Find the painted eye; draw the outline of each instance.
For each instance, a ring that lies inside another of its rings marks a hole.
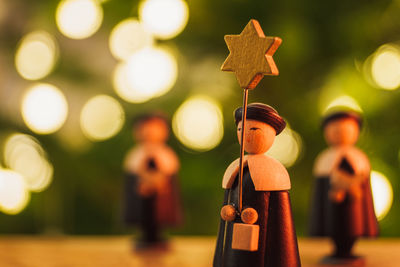
[[[241,131],[241,128],[238,128],[238,131]]]
[[[255,127],[251,127],[253,128],[250,128],[250,130],[260,130],[260,128]]]

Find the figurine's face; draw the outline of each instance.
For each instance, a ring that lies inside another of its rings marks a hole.
[[[143,122],[134,129],[134,134],[135,138],[140,142],[157,143],[167,142],[166,141],[168,138],[169,134],[169,130],[168,126],[164,120],[157,118],[153,118],[155,119],[150,119]]]
[[[276,134],[275,129],[271,126],[265,123],[254,120],[246,120],[245,129],[244,143],[244,147],[247,152],[251,154],[261,154],[267,152],[272,145],[274,141]],[[240,144],[241,138],[242,126],[242,122],[239,122],[237,129],[237,134]]]
[[[342,118],[331,121],[327,124],[324,129],[324,135],[326,140],[328,144],[333,146],[344,145],[353,145],[357,142],[359,135],[359,126],[356,120],[349,118]]]

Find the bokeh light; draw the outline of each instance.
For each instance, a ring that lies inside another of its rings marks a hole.
[[[64,123],[66,119],[68,111],[68,107],[67,102],[62,92],[55,86],[48,84],[40,83],[42,84],[37,84],[28,89],[23,98],[21,109],[23,119],[28,127],[33,131],[39,134],[48,134],[57,131]]]
[[[117,134],[121,129],[124,123],[125,119],[125,115],[122,107],[118,101],[111,97],[106,95],[99,95],[90,99],[84,106],[81,112],[80,121],[81,126],[82,130],[86,137],[93,141],[100,141],[108,139]]]
[[[373,79],[377,86],[383,89],[390,90],[397,89],[400,85],[400,49],[398,46],[392,45],[387,44],[380,47],[375,53],[372,59],[371,68],[371,74]]]
[[[180,33],[185,27],[187,23],[189,15],[189,10],[186,2],[182,0],[145,0],[140,4],[139,9],[139,16],[145,27],[157,37],[161,39],[169,39],[174,37]]]
[[[99,2],[95,0],[64,0],[59,3],[56,12],[56,23],[61,33],[70,38],[75,39],[81,39],[89,37],[97,31],[101,25],[103,18],[103,11],[101,6]]]
[[[29,135],[16,133],[9,136],[6,140],[4,146],[4,162],[6,166],[22,175],[26,183],[27,188],[31,191],[38,192],[43,191],[51,183],[53,175],[53,168],[47,159],[44,150],[36,139]]]
[[[332,100],[326,107],[323,112],[323,114],[329,113],[330,111],[335,110],[341,108],[349,109],[362,113],[363,111],[357,101],[353,98],[347,95],[342,95]]]
[[[167,51],[160,48],[145,48],[133,54],[126,63],[122,63],[115,68],[114,75],[114,87],[118,95],[126,101],[136,103],[144,102],[154,97],[158,97],[168,92],[175,84],[177,77],[177,64],[175,58],[169,53]]]
[[[17,50],[15,57],[15,65],[18,73],[24,78],[28,80],[37,80],[42,78],[48,75],[52,70],[57,60],[58,54],[58,47],[54,38],[48,33],[44,31],[36,31],[28,34],[22,39]]]
[[[128,102],[135,103],[142,103],[147,101],[151,99],[153,96],[146,91],[147,90],[143,91],[139,90],[131,86],[128,78],[127,65],[124,61],[116,66],[113,75],[113,85],[114,89],[118,95],[118,96]]]
[[[30,194],[26,186],[25,182],[23,178],[19,173],[9,170],[0,168],[0,211],[12,215],[16,214],[20,212],[25,208],[28,203],[30,198]]]
[[[185,101],[177,110],[173,116],[172,125],[174,134],[176,135],[180,142],[189,148],[199,151],[207,151],[217,146],[222,139],[224,131],[223,130],[223,115],[219,104],[212,99],[205,96],[194,96]]]
[[[143,28],[142,24],[138,20],[133,18],[129,18],[121,22],[114,27],[110,35],[109,42],[110,51],[115,58],[121,60],[126,60],[136,51],[144,48],[153,44],[153,38],[151,34]]]
[[[381,173],[376,171],[371,171],[371,185],[374,203],[375,212],[378,220],[382,220],[386,216],[390,209],[392,205],[393,199],[393,192],[391,184],[388,179],[385,175]]]
[[[295,163],[299,156],[302,148],[302,140],[299,134],[294,131],[287,126],[276,138],[272,146],[266,154],[276,159],[280,162],[287,167],[291,166]]]

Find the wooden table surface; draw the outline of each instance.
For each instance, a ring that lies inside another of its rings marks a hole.
[[[155,266],[194,267],[211,266],[215,241],[214,237],[176,237],[171,239],[169,252],[144,252],[138,253],[132,251],[130,237],[125,236],[113,237],[61,237],[57,238],[43,237],[11,236],[0,236],[0,267],[58,267],[77,266],[81,267],[92,266],[100,267],[105,266]],[[381,239],[377,240],[362,240],[356,244],[355,253],[367,255],[367,266],[376,267],[400,267],[400,239]],[[330,241],[326,239],[317,240],[313,239],[299,239],[299,245],[302,262],[302,266],[307,267],[321,266],[317,262],[322,256],[328,254],[331,249]]]

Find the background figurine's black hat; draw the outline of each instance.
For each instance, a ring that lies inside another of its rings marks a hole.
[[[247,113],[246,118],[250,120],[255,120],[266,123],[271,126],[275,129],[277,135],[282,132],[286,125],[285,121],[278,113],[275,109],[268,105],[261,103],[252,103],[247,106]],[[242,119],[242,112],[243,108],[239,107],[234,111],[234,115],[236,126]]]
[[[167,126],[168,124],[169,126],[169,121],[167,116],[164,113],[160,112],[154,112],[150,113],[144,113],[136,116],[132,121],[132,126],[136,127],[142,124],[143,123],[153,119],[159,119],[165,122]]]
[[[345,118],[349,118],[353,119],[357,122],[360,129],[362,128],[363,121],[362,120],[361,114],[358,113],[358,112],[351,110],[336,110],[338,111],[330,112],[324,116],[321,124],[323,130],[329,123],[330,122],[340,119]]]

